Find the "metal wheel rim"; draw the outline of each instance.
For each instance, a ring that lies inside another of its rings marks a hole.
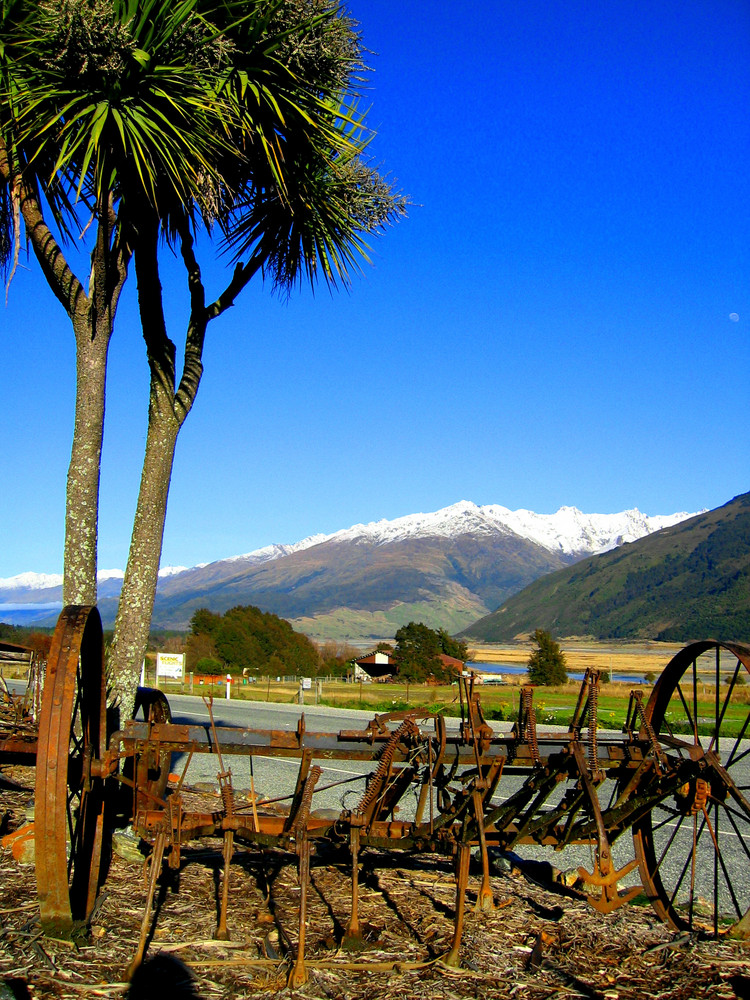
[[[663,748],[674,764],[688,762],[698,743],[709,758],[711,750],[718,756],[723,770],[686,768],[696,774],[674,794],[669,796],[633,827],[633,837],[643,885],[658,915],[678,930],[701,931],[716,936],[729,932],[746,934],[750,929],[750,900],[745,889],[747,866],[750,861],[750,777],[733,780],[750,766],[750,705],[733,704],[743,683],[750,681],[750,645],[707,640],[687,646],[670,661],[655,686],[645,711]],[[715,692],[710,717],[698,715],[698,663],[710,657],[714,663]],[[737,722],[730,722],[732,705],[740,713]],[[722,690],[721,679],[730,681]]]
[[[157,760],[138,759],[138,779],[136,783],[134,814],[141,808],[147,809],[154,808],[155,803],[164,798],[168,782],[172,755],[171,751],[161,749]],[[172,722],[172,714],[168,700],[164,693],[156,689],[146,688],[138,688],[133,716],[136,720],[140,713],[145,721],[152,721],[158,724]],[[132,778],[134,771],[134,761],[130,757],[126,763],[125,772]]]
[[[104,797],[103,781],[86,777],[88,762],[101,758],[106,750],[106,699],[101,618],[96,607],[68,606],[62,610],[54,635],[49,657],[39,725],[35,802],[36,876],[42,924],[48,934],[69,935],[77,925],[88,920],[96,898],[102,851]]]

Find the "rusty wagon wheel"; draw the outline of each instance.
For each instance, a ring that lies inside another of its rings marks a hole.
[[[138,757],[137,768],[133,757],[126,758],[123,767],[123,773],[126,779],[135,783],[132,805],[134,815],[141,809],[153,809],[158,802],[164,799],[170,772],[172,751],[150,745],[143,755]],[[171,723],[172,719],[171,709],[166,695],[158,689],[139,687],[137,691],[133,715],[134,719],[158,724]]]
[[[707,931],[715,936],[730,931],[744,936],[750,934],[750,881],[747,876],[750,853],[750,698],[746,684],[750,679],[750,646],[709,640],[688,645],[671,660],[655,686],[645,711],[671,767],[681,770],[684,780],[633,827],[634,844],[643,885],[657,913],[677,929]]]
[[[48,934],[67,937],[79,926],[86,923],[92,911],[98,890],[104,835],[104,783],[91,764],[101,759],[106,749],[106,701],[102,625],[97,608],[86,606],[67,606],[60,614],[50,650],[39,724],[35,801],[36,876],[42,924]]]

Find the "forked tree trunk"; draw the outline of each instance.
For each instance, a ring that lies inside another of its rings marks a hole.
[[[140,487],[128,559],[109,658],[108,680],[111,687],[111,697],[119,703],[121,719],[131,717],[149,634],[158,577],[169,488],[176,442],[180,424],[175,416],[170,391],[152,378],[148,432]]]
[[[110,699],[119,705],[121,720],[132,716],[138,683],[147,646],[157,586],[169,488],[177,436],[197,393],[202,372],[201,356],[206,324],[205,311],[197,307],[202,293],[199,273],[196,267],[193,309],[201,315],[197,325],[191,320],[188,329],[182,378],[176,390],[175,347],[167,335],[158,265],[158,220],[154,215],[149,226],[147,219],[142,221],[135,256],[140,315],[150,368],[149,422],[141,481],[128,559],[108,662],[108,679],[111,690]]]

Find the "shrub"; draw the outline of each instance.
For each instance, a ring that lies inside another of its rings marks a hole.
[[[559,645],[548,632],[542,629],[538,629],[529,637],[534,646],[527,662],[529,677],[532,684],[541,685],[553,685],[567,683],[567,667],[565,657],[561,650]]]

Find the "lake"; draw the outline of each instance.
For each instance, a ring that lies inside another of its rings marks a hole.
[[[504,675],[502,674],[521,675],[526,673],[527,669],[526,663],[501,663],[477,661],[472,661],[471,666],[483,673]],[[643,675],[630,673],[626,674],[612,673],[612,681],[634,684],[645,684],[646,682]],[[568,675],[570,680],[583,680],[584,672],[570,672]]]

